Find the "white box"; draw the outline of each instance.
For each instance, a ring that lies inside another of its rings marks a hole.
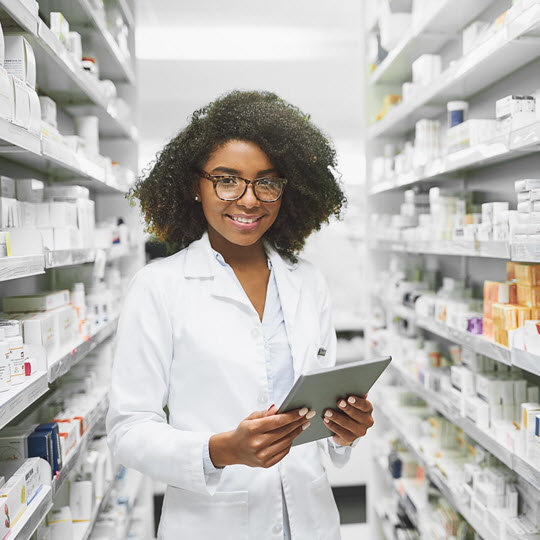
[[[57,128],[57,109],[55,101],[50,98],[46,96],[39,96],[39,98],[41,109],[41,119],[53,127]]]
[[[48,201],[43,203],[36,203],[36,221],[37,227],[51,227],[50,210]]]
[[[60,440],[62,453],[62,457],[64,462],[77,443],[80,438],[80,424],[77,422],[69,422],[59,421],[58,423],[60,434]]]
[[[61,12],[50,12],[50,27],[51,31],[55,34],[61,43],[65,46],[67,45],[68,37],[70,31],[69,28],[69,24]]]
[[[7,478],[18,476],[22,476],[25,487],[26,504],[28,505],[38,493],[42,485],[40,458],[34,457],[13,463],[7,462],[0,462],[0,474]]]
[[[43,248],[52,251],[54,250],[54,229],[45,227],[40,229],[41,237],[42,235]]]
[[[29,89],[30,120],[28,129],[32,133],[36,135],[40,135],[41,131],[42,124],[41,117],[41,108],[39,98],[37,94],[34,89]]]
[[[535,189],[540,189],[540,179],[524,179],[522,180],[517,180],[514,185],[516,192],[520,192],[529,191]]]
[[[37,223],[37,216],[36,207],[35,203],[25,202],[20,203],[21,215],[21,221],[23,227],[28,227],[35,228]]]
[[[28,130],[30,126],[31,115],[30,106],[30,89],[20,79],[10,76],[11,80],[14,99],[14,110],[13,123]]]
[[[19,201],[38,203],[43,201],[44,183],[39,180],[31,178],[25,179],[17,179],[16,184],[16,194]]]
[[[11,529],[13,527],[24,513],[27,507],[25,492],[25,484],[24,477],[17,475],[13,475],[0,490],[0,505],[4,503],[7,507],[10,519]]]
[[[5,69],[0,66],[0,117],[12,121],[14,116],[14,101],[13,86],[9,75]]]
[[[481,21],[474,21],[463,30],[462,35],[462,52],[463,56],[468,55],[482,39],[485,32],[486,32],[490,25],[489,23]]]
[[[70,31],[68,35],[66,46],[70,54],[76,63],[77,66],[80,66],[82,61],[82,43],[81,36],[78,32]]]
[[[33,89],[35,89],[36,83],[36,63],[34,53],[31,46],[24,36],[20,35],[5,35],[5,58],[4,67],[9,74],[25,83]]]
[[[69,504],[72,514],[72,519],[76,521],[91,521],[94,501],[94,491],[92,481],[71,481],[69,485]]]
[[[77,227],[77,208],[75,203],[69,202],[49,202],[50,223],[53,228],[60,227]]]
[[[496,118],[501,119],[507,117],[511,117],[523,113],[532,115],[534,122],[535,112],[535,100],[533,96],[510,95],[496,101]]]
[[[9,316],[22,322],[24,343],[26,344],[42,346],[48,349],[54,348],[58,341],[57,335],[55,332],[55,319],[51,311],[22,314],[14,314]]]
[[[54,327],[54,331],[57,337],[57,340],[60,345],[67,343],[72,342],[76,334],[78,323],[77,325],[76,313],[74,309],[71,305],[66,305],[46,312],[53,317]]]
[[[413,83],[424,86],[430,84],[433,80],[439,76],[442,70],[441,56],[433,54],[423,54],[412,63],[412,77]]]
[[[57,227],[53,229],[54,246],[54,250],[68,250],[72,249],[71,238],[71,229],[68,227]]]

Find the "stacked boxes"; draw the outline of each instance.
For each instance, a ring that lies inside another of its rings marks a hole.
[[[508,337],[508,331],[526,326],[526,321],[540,319],[540,265],[511,262],[507,262],[507,282],[498,282],[488,281],[484,282],[484,336],[502,345],[509,346]]]

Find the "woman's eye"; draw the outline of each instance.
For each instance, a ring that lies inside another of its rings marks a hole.
[[[222,178],[218,181],[224,185],[238,184],[235,178],[231,177],[224,177],[226,178]]]
[[[275,180],[271,178],[263,178],[259,180],[259,184],[262,186],[270,186],[275,184]]]

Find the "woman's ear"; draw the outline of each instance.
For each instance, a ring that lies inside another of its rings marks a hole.
[[[194,199],[194,200],[198,202],[201,201],[200,188],[199,179],[197,178],[192,181],[192,191]]]

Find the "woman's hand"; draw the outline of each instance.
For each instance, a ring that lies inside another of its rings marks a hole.
[[[346,402],[344,399],[337,402],[338,410],[327,409],[324,414],[324,421],[327,427],[335,433],[333,440],[338,444],[344,446],[350,445],[356,439],[365,435],[367,431],[374,423],[372,416],[373,406],[367,399],[354,396],[349,396]]]
[[[269,468],[283,459],[289,452],[294,439],[305,429],[311,425],[309,421],[316,413],[305,408],[277,414],[277,408],[274,404],[268,411],[255,411],[242,421],[235,430],[228,432],[214,435],[210,438],[209,445],[210,458],[216,467],[234,464],[242,464],[253,467]]]

